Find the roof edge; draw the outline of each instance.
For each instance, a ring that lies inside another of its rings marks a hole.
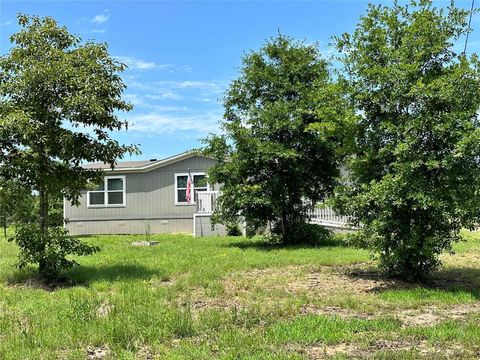
[[[113,173],[141,173],[146,172],[172,164],[176,162],[181,161],[195,156],[199,156],[211,158],[202,154],[197,151],[192,151],[188,151],[175,155],[169,157],[152,163],[141,167],[123,168],[116,168],[112,169],[110,168],[104,169],[100,169],[101,171]]]

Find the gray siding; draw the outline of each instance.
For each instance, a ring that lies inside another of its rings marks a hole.
[[[194,172],[204,172],[214,164],[214,160],[199,156],[195,156],[148,172],[140,173],[106,173],[106,176],[121,175],[126,176],[126,206],[111,208],[87,208],[86,192],[81,196],[79,207],[73,206],[67,202],[65,206],[65,218],[68,219],[67,228],[73,234],[100,234],[143,233],[145,229],[145,219],[149,219],[151,233],[186,232],[193,232],[193,215],[196,209],[196,205],[175,205],[175,173]]]
[[[102,220],[80,221],[74,221],[66,225],[71,235],[103,234],[145,234],[148,226],[151,234],[172,233],[185,233],[192,232],[193,221],[192,217],[187,219],[171,219],[145,220]]]
[[[221,224],[217,224],[212,227],[209,215],[195,215],[195,224],[194,235],[195,237],[210,236],[226,236],[226,230],[225,226]]]

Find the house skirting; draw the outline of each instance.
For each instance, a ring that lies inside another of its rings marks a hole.
[[[166,217],[167,218],[133,219],[106,219],[70,220],[65,226],[71,235],[85,235],[108,234],[144,234],[148,232],[151,234],[172,233],[193,233],[193,224],[192,217],[184,217],[180,218]]]
[[[194,214],[193,221],[193,233],[194,237],[213,236],[226,236],[226,229],[224,225],[220,224],[216,224],[212,226],[211,221],[211,214]]]

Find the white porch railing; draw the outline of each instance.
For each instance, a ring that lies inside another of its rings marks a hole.
[[[313,209],[309,210],[307,214],[309,218],[311,223],[328,226],[339,227],[349,227],[349,221],[348,217],[338,215],[334,212],[332,208],[328,207],[314,207]]]
[[[309,218],[311,223],[327,226],[338,227],[349,227],[348,217],[336,215],[332,208],[319,206],[308,211],[307,215]],[[215,209],[215,205],[220,191],[199,191],[195,194],[197,195],[196,208],[196,213],[205,215],[212,214]]]
[[[214,212],[215,208],[216,201],[218,197],[218,191],[199,191],[195,194],[197,195],[196,208],[196,213],[199,214],[211,214]]]

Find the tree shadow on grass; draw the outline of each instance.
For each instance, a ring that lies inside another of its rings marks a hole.
[[[480,299],[480,269],[463,267],[461,268],[449,268],[435,272],[428,278],[422,281],[413,282],[409,282],[399,278],[391,277],[377,270],[360,270],[356,269],[352,271],[347,271],[346,274],[352,281],[373,281],[377,283],[377,286],[373,286],[369,291],[375,293],[380,293],[389,291],[414,289],[417,290],[421,289],[426,290],[437,290],[442,292],[455,293],[459,294],[464,293],[470,294],[475,299]]]
[[[224,247],[233,248],[237,248],[243,250],[248,250],[250,249],[262,251],[268,251],[286,249],[290,250],[311,249],[329,247],[350,247],[343,239],[336,237],[320,242],[316,243],[308,243],[308,242],[296,244],[287,244],[273,243],[266,240],[260,239],[254,239],[250,240],[242,238],[242,240],[236,241],[223,245]]]
[[[166,272],[151,269],[139,264],[114,264],[112,265],[86,266],[87,265],[76,266],[63,272],[59,278],[55,280],[50,280],[40,277],[34,268],[30,268],[15,272],[7,281],[7,285],[15,288],[40,289],[48,291],[52,291],[79,286],[90,286],[93,282],[105,281],[112,282],[134,280],[148,280],[157,277],[166,278]]]
[[[115,264],[109,265],[89,266],[83,265],[69,269],[65,273],[65,275],[80,284],[89,285],[94,282],[103,281],[109,281],[142,280],[147,280],[153,277],[161,277],[166,275],[164,271],[149,268],[137,263],[133,264]]]
[[[452,292],[459,291],[465,291],[471,293],[476,299],[480,299],[480,268],[475,268],[461,267],[459,268],[450,268],[434,273],[429,281],[428,285],[433,288],[441,289]]]

